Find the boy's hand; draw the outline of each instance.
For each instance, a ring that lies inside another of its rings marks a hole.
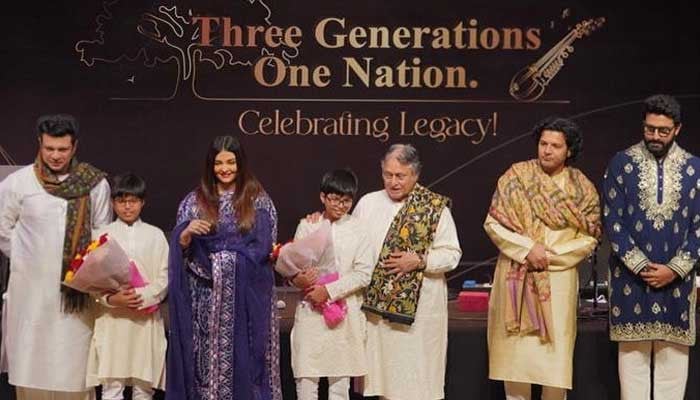
[[[324,303],[328,301],[330,297],[325,285],[313,285],[307,293],[304,299],[311,302],[315,305],[319,305]]]
[[[313,285],[318,277],[318,272],[317,268],[313,267],[302,271],[298,273],[295,277],[291,279],[291,283],[296,287],[302,289],[306,289]]]
[[[128,288],[123,288],[111,295],[107,296],[106,300],[108,304],[117,307],[136,309],[142,305],[143,301],[140,294],[137,293],[134,288],[130,287],[126,287]]]

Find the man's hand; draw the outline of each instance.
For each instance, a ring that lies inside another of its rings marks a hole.
[[[291,279],[291,283],[296,287],[302,289],[306,289],[313,285],[318,277],[318,272],[317,268],[314,267],[303,270],[301,273],[300,271],[295,277]]]
[[[107,296],[107,301],[110,306],[118,307],[136,309],[142,305],[143,301],[140,294],[136,293],[135,289],[131,287],[127,287],[121,289],[115,293],[111,295]]]
[[[325,285],[313,285],[308,291],[304,299],[311,302],[315,305],[319,305],[324,303],[328,301],[330,297]]]
[[[192,239],[192,235],[205,235],[211,231],[212,225],[211,223],[205,220],[197,219],[193,219],[188,225],[182,232],[179,239],[180,244],[184,247],[188,247],[190,244]]]
[[[540,243],[535,243],[535,244],[527,255],[526,259],[531,267],[532,270],[542,271],[548,269],[549,263],[546,253],[546,249],[544,245]]]
[[[397,252],[395,251],[390,254],[388,259],[383,262],[383,268],[389,269],[389,274],[397,274],[397,278],[398,278],[407,273],[416,270],[422,263],[420,256],[414,252],[401,251]]]
[[[678,276],[675,272],[665,265],[650,262],[639,274],[642,278],[650,287],[658,289],[662,288],[675,280]]]
[[[322,217],[322,213],[317,211],[311,214],[308,214],[305,218],[306,221],[310,223],[317,223]]]

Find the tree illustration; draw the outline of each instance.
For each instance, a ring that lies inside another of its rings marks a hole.
[[[266,48],[230,50],[213,46],[200,46],[199,27],[192,23],[192,17],[196,15],[228,15],[242,7],[236,15],[243,16],[256,25],[270,25],[271,9],[261,0],[248,0],[228,1],[215,4],[208,3],[206,10],[196,9],[197,2],[172,4],[155,4],[151,2],[135,1],[105,0],[101,11],[96,18],[95,36],[89,40],[81,40],[76,43],[75,49],[84,65],[91,67],[98,63],[116,64],[127,63],[140,64],[151,69],[163,64],[176,64],[178,73],[173,91],[169,97],[156,99],[166,100],[174,98],[179,92],[180,86],[189,87],[181,83],[193,81],[197,71],[197,65],[203,62],[208,62],[218,70],[228,67],[250,67],[261,55],[274,54]],[[279,47],[279,56],[288,62],[299,54],[295,49]],[[217,30],[212,35],[215,40],[222,33]]]

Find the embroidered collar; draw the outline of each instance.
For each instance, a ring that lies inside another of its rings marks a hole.
[[[682,184],[682,169],[691,155],[674,143],[662,161],[658,162],[654,155],[650,154],[643,141],[627,149],[626,153],[637,166],[639,173],[639,180],[638,184],[640,207],[646,214],[647,219],[653,222],[653,227],[658,231],[663,229],[666,221],[670,221],[680,205]],[[663,188],[659,189],[659,168],[662,168],[663,175]],[[658,201],[659,195],[658,190],[661,190],[661,202]]]

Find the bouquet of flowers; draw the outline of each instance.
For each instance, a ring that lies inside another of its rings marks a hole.
[[[335,257],[326,257],[329,261],[320,266],[321,257],[327,250],[332,252],[331,231],[330,221],[324,220],[316,231],[299,240],[274,247],[271,255],[277,255],[276,259],[275,270],[285,277],[290,278],[304,270],[316,266],[319,270],[319,276],[315,283],[322,285],[338,280],[339,276],[335,262]],[[336,301],[315,305],[315,309],[321,312],[327,325],[332,328],[339,324],[345,317],[347,313],[347,307],[344,298]]]
[[[272,250],[269,256],[270,261],[274,263],[276,263],[276,262],[279,257],[281,249],[286,245],[292,242],[292,240],[290,240],[283,244],[278,243],[274,243],[272,247]]]
[[[100,293],[107,292],[114,292],[125,286],[136,288],[145,287],[148,283],[141,275],[136,264],[130,260],[126,253],[116,241],[109,238],[108,234],[103,234],[97,239],[93,241],[83,250],[77,253],[72,261],[69,268],[64,277],[63,284],[79,291],[87,293],[96,292]],[[158,309],[158,304],[139,310],[146,313],[152,313]]]

